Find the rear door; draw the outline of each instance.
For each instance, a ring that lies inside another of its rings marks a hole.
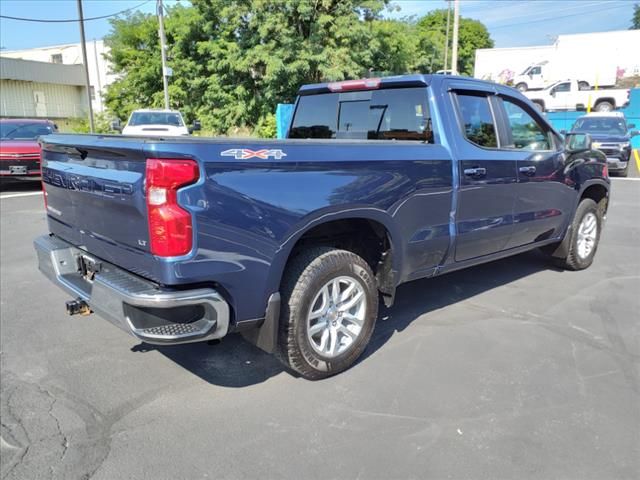
[[[513,220],[513,208],[517,178],[515,157],[501,150],[495,111],[498,102],[493,92],[488,92],[457,90],[452,94],[460,130],[463,138],[457,146],[458,169],[460,174],[458,202],[456,214],[456,222],[457,236],[455,254],[455,262],[463,261],[497,252],[504,249],[511,236]]]
[[[518,179],[514,210],[514,225],[513,234],[505,247],[511,248],[557,237],[561,234],[573,207],[575,192],[571,186],[565,183],[564,164],[564,154],[562,148],[562,140],[555,134],[544,120],[525,102],[518,98],[502,95],[499,100],[498,112],[502,117],[505,128],[501,130],[501,149],[517,162]]]

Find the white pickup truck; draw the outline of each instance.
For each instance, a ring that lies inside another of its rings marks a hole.
[[[575,80],[567,80],[554,83],[542,90],[522,92],[538,106],[541,111],[572,110],[585,110],[590,104],[593,111],[604,112],[608,112],[626,106],[629,102],[629,97],[630,93],[629,89],[602,89],[596,90],[579,88],[579,82]]]

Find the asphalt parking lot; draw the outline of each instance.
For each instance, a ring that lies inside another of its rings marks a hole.
[[[640,467],[640,181],[615,179],[606,229],[593,267],[581,273],[556,270],[535,252],[400,287],[395,307],[382,312],[370,347],[355,368],[327,380],[313,383],[290,375],[272,358],[233,335],[220,343],[161,348],[143,345],[99,317],[71,318],[64,313],[66,296],[37,272],[31,240],[46,230],[41,196],[28,194],[34,185],[18,185],[1,191],[1,324],[1,479],[54,479],[339,478],[638,479]]]

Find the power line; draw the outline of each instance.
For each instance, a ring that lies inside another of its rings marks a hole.
[[[586,14],[596,13],[600,11],[615,9],[616,8],[627,7],[627,4],[621,4],[614,6],[608,6],[605,8],[603,8],[586,12],[582,12],[565,15],[546,18],[540,19],[517,23],[512,24],[489,27],[487,28],[491,31],[497,29],[531,24],[535,23],[546,22],[566,18],[578,16],[582,16]]]
[[[51,20],[8,16],[6,15],[0,15],[0,18],[12,20],[29,22],[46,23],[67,23],[78,22],[78,19],[49,19]],[[130,11],[135,10],[146,4],[152,0],[147,0],[133,7],[112,14],[94,17],[86,18],[85,17],[84,22],[89,21],[103,19],[113,17]]]

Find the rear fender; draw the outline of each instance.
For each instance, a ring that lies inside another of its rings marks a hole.
[[[392,269],[394,273],[394,286],[397,286],[404,253],[400,247],[403,243],[395,222],[386,211],[371,207],[357,207],[349,209],[333,210],[331,208],[321,209],[303,218],[301,222],[292,227],[284,242],[276,254],[272,262],[264,295],[265,300],[272,294],[279,290],[286,265],[297,242],[308,232],[312,229],[323,224],[338,220],[370,220],[383,225],[387,232],[392,254]]]

